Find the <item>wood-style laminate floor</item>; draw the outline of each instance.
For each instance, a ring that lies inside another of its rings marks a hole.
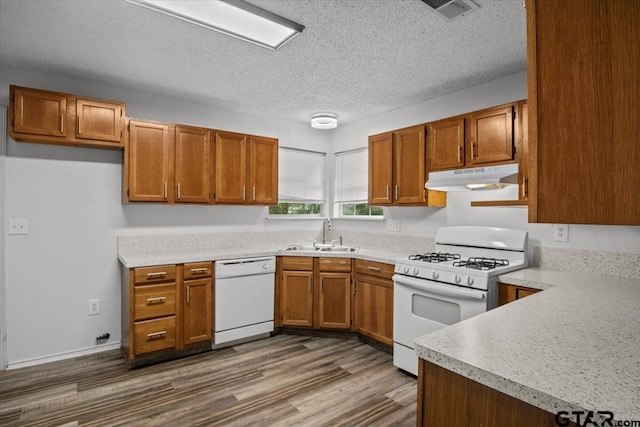
[[[0,426],[74,426],[78,425],[177,426],[211,426],[222,425],[255,426],[334,426],[338,425],[387,426],[415,426],[416,408],[416,380],[392,366],[392,356],[354,339],[326,338],[290,335],[278,335],[273,337],[224,349],[128,371],[119,350],[26,368],[0,372]]]

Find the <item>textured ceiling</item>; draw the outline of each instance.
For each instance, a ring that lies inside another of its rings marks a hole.
[[[327,111],[337,114],[342,124],[526,70],[525,11],[521,0],[476,0],[480,9],[449,23],[429,12],[422,0],[253,0],[249,2],[306,26],[303,32],[279,50],[273,51],[118,0],[0,0],[0,63],[179,98],[216,106],[307,122],[313,113]]]

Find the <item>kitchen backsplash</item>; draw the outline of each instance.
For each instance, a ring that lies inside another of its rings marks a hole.
[[[616,252],[606,252],[587,250],[567,249],[548,247],[534,247],[534,266],[544,269],[551,270],[572,271],[589,272],[600,275],[614,276],[640,279],[640,254]]]
[[[430,237],[411,236],[405,235],[382,233],[372,233],[356,231],[338,230],[330,230],[328,237],[329,241],[334,239],[338,245],[340,236],[342,236],[344,245],[375,249],[379,249],[391,252],[398,252],[406,255],[420,253],[433,252],[434,248],[434,239]]]
[[[219,248],[274,246],[286,246],[292,244],[308,244],[313,239],[321,241],[321,232],[306,230],[288,230],[284,231],[211,233],[118,236],[118,253],[131,253]],[[640,254],[542,247],[534,247],[534,256],[533,267],[551,270],[591,272],[596,274],[632,278],[640,278]],[[432,252],[434,248],[434,239],[429,237],[398,235],[391,235],[387,233],[371,233],[332,229],[327,232],[327,242],[334,240],[337,245],[341,236],[345,245],[405,254]]]
[[[321,240],[321,233],[309,230],[286,230],[286,231],[252,232],[206,233],[180,234],[145,235],[118,236],[118,253],[124,254],[131,253],[166,251],[207,249],[214,248],[255,247],[266,246],[271,247],[280,245],[285,246],[298,243],[310,244],[311,239]]]

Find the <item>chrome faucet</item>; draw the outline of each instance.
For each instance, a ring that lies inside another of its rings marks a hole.
[[[327,217],[323,222],[323,226],[322,243],[325,244],[326,242],[326,227],[328,223],[328,226],[329,230],[331,230],[331,226],[332,226],[330,218]]]

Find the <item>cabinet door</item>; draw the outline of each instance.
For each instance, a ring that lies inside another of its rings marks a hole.
[[[207,279],[189,280],[184,282],[185,293],[184,297],[183,324],[183,339],[184,345],[205,341],[212,341],[213,317],[212,312],[213,308],[212,293],[212,279]]]
[[[430,165],[429,170],[440,170],[455,169],[464,167],[464,152],[465,122],[465,118],[454,118],[430,123],[428,126],[428,143],[430,155]]]
[[[14,87],[12,85],[14,104],[14,117],[13,130],[18,133],[59,137],[66,137],[67,106],[67,96],[63,94],[58,93]]]
[[[356,278],[354,290],[354,330],[361,334],[376,340],[389,346],[393,346],[393,282],[389,280],[378,279],[374,278]]]
[[[470,115],[468,120],[470,129],[469,136],[469,141],[467,149],[467,166],[482,164],[508,161],[514,159],[513,116],[513,104],[506,107],[499,107],[480,111]]]
[[[128,192],[128,201],[167,202],[170,198],[169,192],[170,170],[170,139],[169,126],[164,124],[130,120],[129,127],[129,137],[127,161],[129,187]]]
[[[215,201],[218,203],[223,203],[244,204],[247,200],[247,190],[246,186],[247,180],[247,135],[227,132],[216,132],[215,141]]]
[[[369,137],[369,158],[368,193],[369,204],[376,205],[392,204],[393,170],[393,132],[382,134]]]
[[[417,126],[400,130],[396,132],[395,145],[394,183],[393,198],[396,204],[417,204],[425,202],[425,191],[424,187],[426,179],[426,168],[425,135],[424,126]]]
[[[640,225],[640,174],[637,169],[640,162],[640,124],[638,108],[640,104],[640,80],[637,73],[640,68],[640,36],[640,2],[633,0],[598,2],[539,0],[526,3],[528,60],[528,99],[530,114],[530,151],[529,222],[581,224]]]
[[[82,139],[108,141],[120,144],[122,140],[123,117],[124,111],[122,104],[79,98],[76,101],[76,110],[77,120],[76,137]]]
[[[313,272],[309,271],[283,271],[282,276],[281,303],[281,310],[282,326],[292,326],[313,327]]]
[[[320,289],[318,297],[318,328],[341,329],[350,329],[351,325],[351,277],[350,273],[319,273],[320,285]]]
[[[278,203],[278,139],[258,137],[250,137],[249,152],[250,161],[249,159],[250,171],[249,169],[250,197],[251,203],[269,205],[274,205]]]
[[[210,130],[201,128],[184,126],[175,126],[175,167],[176,203],[209,203],[211,191],[210,182],[212,163],[211,159]]]

